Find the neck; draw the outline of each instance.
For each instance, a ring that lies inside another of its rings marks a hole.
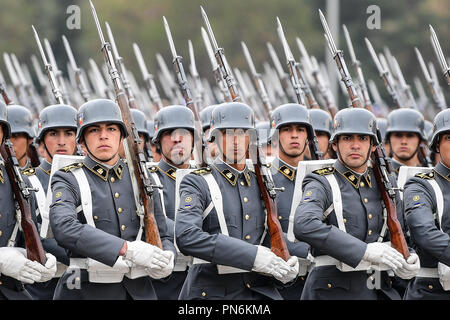
[[[355,173],[356,173],[360,175],[365,173],[367,169],[367,162],[363,163],[365,164],[360,167],[354,168],[352,168],[348,167],[344,162],[339,159],[339,162],[344,166]]]
[[[304,153],[301,154],[301,155],[294,157],[288,155],[282,151],[280,151],[279,158],[284,162],[294,168],[298,166],[298,163],[304,159]]]
[[[421,166],[420,162],[418,158],[417,154],[412,157],[412,158],[408,160],[404,160],[400,159],[394,154],[394,155],[393,159],[398,162],[402,164],[402,165],[414,167],[417,166]]]
[[[231,167],[236,170],[240,172],[244,170],[246,166],[245,160],[243,163],[229,163],[224,160],[223,156],[219,158],[223,161],[221,162],[223,162]]]
[[[178,164],[178,165],[174,163],[169,159],[163,155],[163,160],[170,165],[178,169],[188,169],[189,167],[189,160],[181,164]]]

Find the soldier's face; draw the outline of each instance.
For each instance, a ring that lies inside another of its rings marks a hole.
[[[325,132],[320,131],[316,131],[316,136],[318,140],[319,148],[321,151],[323,155],[325,155],[328,149],[329,143],[329,137],[327,133]]]
[[[439,142],[438,149],[440,155],[441,161],[445,166],[450,167],[450,132],[446,133],[444,133],[440,138]]]
[[[169,160],[176,165],[181,165],[185,164],[190,160],[193,143],[193,134],[189,130],[183,129],[176,129],[174,130],[167,130],[162,133],[160,143],[163,157]]]
[[[88,152],[92,154],[96,158],[102,161],[105,161],[105,164],[110,165],[115,164],[119,157],[118,153],[122,138],[122,137],[119,125],[115,124],[107,123],[100,123],[91,126],[86,129],[84,133],[84,143]]]
[[[405,161],[409,160],[416,152],[420,142],[420,138],[416,133],[408,132],[394,132],[390,134],[390,144],[394,157],[398,158],[398,160]]]
[[[372,145],[371,140],[369,135],[360,135],[355,134],[351,135],[342,135],[338,137],[337,142],[333,143],[333,149],[337,152],[339,160],[346,166],[354,171],[363,173],[366,170],[369,152],[369,151],[373,152],[376,147]]]
[[[279,131],[279,139],[283,152],[292,157],[298,157],[304,152],[308,137],[306,127],[302,125],[298,124],[290,124],[281,127]]]
[[[45,135],[43,140],[47,149],[50,154],[46,153],[46,159],[51,163],[52,158],[55,154],[70,155],[74,155],[76,147],[75,136],[75,132],[73,129],[63,128],[57,128],[48,131]]]
[[[15,153],[17,158],[19,161],[25,158],[27,154],[28,147],[32,140],[28,138],[28,136],[24,133],[18,133],[16,134],[12,134],[11,139],[10,139],[13,144]]]
[[[221,130],[221,137],[217,141],[219,149],[223,151],[223,159],[226,163],[233,164],[244,164],[245,162],[246,155],[249,145],[249,135],[248,130],[240,129],[228,129],[224,130]]]

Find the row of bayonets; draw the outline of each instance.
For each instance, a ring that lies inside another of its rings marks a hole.
[[[267,41],[267,46],[273,67],[267,62],[263,62],[264,73],[258,73],[245,42],[241,42],[244,55],[250,70],[250,75],[236,68],[231,69],[222,50],[218,45],[205,11],[200,8],[207,29],[201,28],[202,36],[217,84],[211,86],[206,78],[201,78],[197,70],[192,42],[188,40],[190,63],[189,67],[190,75],[184,82],[193,84],[191,88],[197,109],[201,110],[205,106],[235,99],[230,92],[231,85],[241,100],[254,107],[258,119],[265,119],[274,106],[289,102],[297,102],[313,108],[321,108],[329,110],[332,115],[339,109],[330,88],[330,83],[324,64],[319,63],[314,56],[309,55],[300,38],[296,36],[296,41],[300,54],[299,62],[295,60],[285,36],[280,20],[277,17],[277,31],[284,50],[288,72],[285,71],[272,44]],[[30,72],[26,64],[20,63],[14,54],[4,53],[3,57],[14,91],[13,98],[16,102],[30,107],[36,116],[42,107],[57,102],[77,106],[95,97],[103,97],[116,99],[111,76],[119,78],[128,99],[151,118],[157,110],[168,104],[186,104],[186,97],[180,89],[179,69],[175,77],[169,70],[162,55],[158,53],[156,57],[159,67],[158,78],[166,99],[165,103],[158,92],[154,77],[148,70],[138,44],[134,43],[133,48],[146,88],[139,87],[133,74],[125,68],[124,60],[118,51],[110,25],[105,22],[109,43],[100,34],[102,46],[110,46],[117,70],[117,75],[111,75],[105,63],[100,69],[93,59],[89,59],[90,68],[87,73],[77,64],[68,41],[63,34],[62,39],[68,59],[67,69],[70,81],[66,80],[58,66],[49,41],[44,38],[44,48],[33,25],[32,28],[47,75],[46,80],[35,55],[31,55],[31,61],[43,95],[39,95],[34,86]],[[325,33],[325,38],[338,68],[336,69],[342,92],[346,97],[348,104],[355,106],[356,102],[374,112],[379,116],[386,116],[390,108],[382,99],[374,82],[370,79],[366,85],[360,63],[355,54],[347,27],[343,24],[343,30],[356,80],[354,84],[346,66],[342,51],[337,48],[322,12],[318,10]],[[414,98],[410,85],[406,82],[397,60],[386,46],[378,56],[367,38],[365,42],[381,78],[392,99],[389,105],[395,108],[404,107],[415,108],[432,118],[435,112],[426,107],[429,101],[419,78],[415,77],[414,82],[420,99]],[[438,111],[447,107],[435,68],[432,62],[426,64],[420,52],[416,46],[415,51],[434,105]],[[430,24],[431,42],[445,79],[450,85],[450,70],[434,30]],[[174,62],[182,66],[180,57],[176,51],[167,20],[163,17],[164,24]],[[0,71],[0,89],[5,87],[5,81]],[[96,18],[97,29],[102,30]],[[95,14],[95,9],[91,1],[91,8]]]

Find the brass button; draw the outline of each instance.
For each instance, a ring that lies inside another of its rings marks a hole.
[[[119,198],[119,193],[116,192],[114,195],[115,198]]]
[[[0,238],[2,235],[2,231],[0,229]]]
[[[245,220],[249,220],[250,217],[247,213],[245,216]]]
[[[94,216],[94,218],[93,216],[94,220],[98,220],[98,216]]]
[[[251,288],[251,285],[248,283],[245,285],[249,288]]]
[[[365,186],[364,182],[360,182],[360,187],[364,187]]]
[[[248,198],[246,197],[243,198],[244,203],[247,203],[248,202]]]
[[[430,285],[427,287],[431,290],[434,288],[432,287],[434,286]]]
[[[250,235],[246,235],[245,238],[246,240],[250,240],[251,238],[251,236]]]
[[[124,225],[123,226],[122,224],[121,229],[123,232],[126,228],[126,226]]]
[[[329,287],[327,288],[329,288],[333,287],[332,286],[331,282],[330,284],[329,282],[327,286]]]
[[[2,285],[2,281],[0,281],[0,287]]]
[[[306,279],[302,276],[301,275],[301,280],[304,281]]]
[[[114,183],[115,182],[115,178],[113,177],[111,177],[110,181]]]
[[[345,224],[347,221],[347,219],[344,218],[343,221]]]
[[[244,182],[242,181],[240,181],[240,183],[243,187],[244,186]]]
[[[207,295],[205,294],[207,293],[203,292],[200,294],[204,297]]]
[[[282,216],[281,215],[277,217],[279,218],[277,219],[282,220]]]
[[[372,214],[369,214],[368,217],[370,219],[374,218],[373,217]]]
[[[122,208],[118,208],[118,213],[122,213],[123,211],[123,209]]]
[[[366,198],[364,198],[364,202],[367,203],[368,203],[368,199]]]
[[[372,234],[372,230],[369,230],[368,233],[368,235],[371,235]]]
[[[0,218],[2,218],[2,214],[0,212]]]

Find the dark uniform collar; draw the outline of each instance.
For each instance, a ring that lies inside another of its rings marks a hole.
[[[277,156],[273,161],[272,163],[278,171],[284,175],[285,177],[291,181],[294,181],[296,174],[296,168],[293,167],[288,164],[282,160]]]
[[[43,159],[40,164],[39,167],[42,171],[48,175],[50,175],[51,171],[52,164],[51,164],[45,159]]]
[[[169,164],[163,159],[161,159],[158,164],[158,166],[157,166],[160,171],[170,177],[171,179],[176,180],[176,172],[177,168]]]
[[[401,163],[393,158],[391,158],[391,162],[394,170],[395,172],[395,173],[399,174],[399,171],[401,166],[403,166],[405,165]]]
[[[237,170],[226,163],[221,159],[217,157],[212,164],[212,166],[233,186],[235,186],[238,180],[239,176],[243,176],[248,186],[251,186],[251,179],[250,172],[247,166],[247,164],[244,168],[244,170],[240,171]]]
[[[448,181],[450,181],[450,168],[447,167],[440,161],[436,166],[434,169],[435,172],[444,178]]]
[[[348,168],[344,165],[338,160],[333,165],[336,170],[337,171],[348,181],[349,181],[352,186],[357,189],[365,179],[367,184],[371,189],[372,185],[372,181],[370,173],[369,167],[367,167],[366,172],[362,174],[357,173]]]
[[[115,174],[116,178],[122,179],[122,175],[125,167],[122,159],[119,158],[119,159],[115,165],[111,168],[109,168],[103,164],[97,162],[90,157],[86,156],[83,162],[85,167],[96,175],[98,176],[105,181],[107,181],[109,175]]]

